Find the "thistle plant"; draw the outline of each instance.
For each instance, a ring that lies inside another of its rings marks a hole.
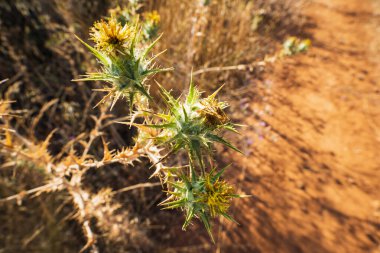
[[[184,211],[186,218],[182,229],[186,229],[194,218],[200,218],[212,239],[211,226],[211,219],[219,216],[223,216],[233,221],[228,211],[232,198],[239,197],[235,192],[232,186],[222,179],[224,169],[217,173],[215,169],[208,170],[212,163],[215,143],[220,143],[240,153],[238,149],[220,135],[223,130],[237,132],[234,125],[227,116],[225,110],[229,104],[217,100],[217,96],[222,87],[209,96],[204,97],[192,80],[185,98],[174,98],[164,87],[157,83],[161,92],[166,109],[157,112],[149,108],[150,92],[146,81],[150,75],[167,70],[168,69],[152,68],[155,56],[147,60],[149,53],[159,38],[147,46],[146,41],[150,39],[143,34],[151,34],[159,20],[159,15],[155,12],[144,14],[145,22],[143,27],[139,19],[130,17],[131,12],[127,12],[129,16],[124,18],[125,22],[121,23],[115,13],[106,21],[96,22],[91,30],[91,38],[95,43],[94,48],[83,41],[81,41],[98,59],[103,68],[97,73],[89,73],[82,81],[97,80],[109,83],[112,87],[100,89],[109,93],[100,102],[112,97],[111,109],[120,96],[129,96],[130,108],[137,108],[130,121],[125,124],[133,124],[139,128],[139,136],[136,140],[136,146],[143,146],[153,142],[153,145],[157,146],[155,155],[148,156],[157,169],[153,175],[160,175],[164,174],[168,197],[162,204],[166,209],[179,208]],[[161,164],[171,155],[182,150],[187,153],[189,163],[187,172],[177,168],[168,168]],[[134,124],[133,119],[138,116],[143,118],[143,124]],[[148,102],[142,108],[141,103],[143,97],[148,98]],[[160,150],[168,150],[167,155],[161,155]]]

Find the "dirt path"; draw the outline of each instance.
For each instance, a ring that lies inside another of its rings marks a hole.
[[[250,102],[244,123],[250,126],[245,132],[248,157],[235,157],[234,168],[244,172],[236,179],[242,190],[255,196],[234,207],[234,214],[241,226],[224,223],[228,228],[223,230],[218,246],[221,252],[380,252],[380,32],[380,2],[373,0],[314,0],[306,9],[312,25],[308,28],[313,42],[313,47],[308,54],[287,59],[276,66],[274,71],[262,82],[271,84],[271,95],[268,100],[273,115],[253,113],[260,103]],[[262,121],[270,128],[272,134],[257,142],[253,117]]]

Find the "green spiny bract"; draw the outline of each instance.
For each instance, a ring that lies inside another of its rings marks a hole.
[[[210,236],[213,239],[211,231],[211,224],[210,219],[220,216],[223,216],[228,219],[235,222],[234,220],[227,212],[230,206],[231,199],[241,197],[236,194],[234,188],[225,181],[221,179],[224,169],[217,173],[215,173],[215,168],[209,173],[199,176],[195,176],[195,171],[193,171],[191,179],[184,175],[180,175],[178,181],[168,183],[173,190],[168,191],[169,198],[160,204],[165,208],[163,209],[170,209],[179,208],[185,211],[185,221],[183,225],[184,231],[195,217],[201,220]]]
[[[132,108],[133,104],[140,105],[140,99],[134,101],[136,93],[138,98],[144,97],[151,99],[149,92],[149,86],[145,83],[148,77],[160,72],[170,70],[168,69],[154,68],[154,60],[158,55],[149,58],[150,52],[159,39],[158,38],[149,45],[142,41],[141,25],[137,22],[132,26],[128,24],[122,26],[115,18],[111,17],[108,21],[103,21],[97,22],[91,30],[92,40],[96,42],[95,48],[78,38],[96,57],[102,66],[98,72],[94,73],[89,73],[82,78],[75,81],[103,81],[111,86],[96,90],[108,92],[99,103],[103,102],[110,97],[112,101],[111,109],[120,97],[128,97]]]
[[[161,85],[160,87],[163,98],[168,108],[167,114],[154,114],[161,120],[161,124],[147,125],[150,127],[161,129],[161,133],[154,139],[160,144],[169,144],[171,148],[171,152],[175,152],[181,149],[185,149],[189,152],[190,159],[196,158],[203,168],[203,164],[202,155],[205,150],[209,155],[212,150],[212,143],[219,142],[237,151],[241,152],[227,141],[218,135],[221,129],[225,129],[236,132],[235,128],[226,115],[224,110],[227,106],[226,103],[217,101],[215,97],[220,89],[219,89],[207,98],[202,98],[201,94],[191,81],[189,90],[185,100],[181,103],[180,98],[176,99],[167,91]]]

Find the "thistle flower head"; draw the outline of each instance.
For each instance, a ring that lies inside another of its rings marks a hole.
[[[195,218],[200,218],[212,239],[210,219],[220,216],[223,216],[232,221],[235,221],[227,212],[231,204],[231,200],[240,196],[236,194],[232,186],[222,179],[221,179],[224,169],[217,173],[215,173],[215,168],[211,172],[199,177],[193,175],[191,179],[184,175],[181,175],[179,180],[175,182],[169,182],[169,183],[173,190],[168,191],[169,197],[163,202],[160,204],[166,209],[172,209],[179,208],[185,211],[186,217],[183,227],[184,230],[191,222]]]
[[[218,135],[220,129],[225,129],[235,131],[234,126],[229,120],[224,111],[226,104],[222,102],[217,101],[215,97],[220,89],[213,94],[206,98],[201,98],[201,94],[191,81],[187,96],[183,102],[179,99],[175,99],[170,93],[160,86],[162,94],[168,108],[168,114],[156,114],[161,120],[161,124],[149,125],[151,127],[158,128],[162,130],[161,136],[156,137],[156,141],[160,143],[168,143],[174,152],[182,148],[186,149],[191,157],[196,157],[202,165],[202,150],[211,151],[212,143],[219,142],[237,151],[241,152],[227,141]]]
[[[160,16],[156,10],[149,12],[143,12],[142,17],[140,22],[142,31],[142,41],[146,43],[151,41],[157,37],[159,29]],[[137,3],[130,3],[127,8],[121,8],[119,6],[109,11],[112,17],[119,22],[121,26],[132,25],[137,22],[140,18],[137,12],[140,9],[141,5]]]
[[[159,29],[160,16],[157,11],[151,11],[153,12],[148,12],[144,13],[144,22],[143,27],[144,39],[147,41],[149,41],[156,37]]]
[[[148,12],[144,13],[144,17],[146,22],[149,22],[153,24],[158,25],[160,21],[160,16],[156,10],[155,10],[151,12]]]
[[[105,52],[109,53],[113,52],[118,49],[120,50],[124,47],[128,47],[128,44],[130,44],[136,32],[133,27],[128,25],[129,24],[122,25],[115,17],[111,16],[107,21],[103,20],[94,23],[94,26],[90,30],[90,34],[91,38],[96,44],[95,48]]]
[[[102,65],[98,72],[93,73],[89,73],[82,78],[74,81],[102,81],[108,85],[96,91],[108,92],[98,104],[104,102],[108,99],[112,99],[111,109],[119,98],[128,97],[131,110],[134,103],[143,104],[135,100],[144,96],[150,99],[149,91],[149,87],[145,82],[149,77],[160,72],[170,70],[168,69],[155,68],[154,60],[160,53],[154,56],[150,57],[150,52],[160,37],[149,44],[142,41],[141,26],[138,22],[132,26],[127,24],[123,26],[112,16],[107,22],[103,21],[96,23],[92,29],[92,38],[96,43],[94,48],[78,38],[96,57],[101,65]],[[142,96],[136,96],[137,93]]]
[[[228,123],[229,119],[226,114],[224,110],[228,105],[224,102],[220,102],[215,99],[216,92],[212,95],[199,101],[199,108],[198,112],[200,116],[204,118],[204,122],[211,128],[221,126]]]
[[[223,180],[221,180],[210,173],[211,174],[205,174],[204,179],[204,191],[200,195],[200,202],[206,204],[210,213],[211,217],[215,217],[219,215],[222,215],[226,213],[230,205],[230,201],[235,195],[233,187]]]

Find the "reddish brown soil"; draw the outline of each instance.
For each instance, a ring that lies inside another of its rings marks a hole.
[[[218,252],[380,252],[380,68],[380,2],[373,0],[314,0],[305,10],[313,25],[307,29],[313,42],[313,47],[306,55],[300,55],[282,60],[266,78],[272,85],[269,99],[272,115],[265,114],[261,116],[254,114],[255,108],[263,105],[254,101],[250,103],[243,123],[249,126],[241,132],[251,140],[257,140],[257,134],[253,131],[255,122],[259,119],[266,122],[271,131],[263,140],[247,144],[246,157],[236,155],[233,159],[235,172],[239,187],[242,191],[255,197],[235,201],[233,212],[241,226],[225,222],[217,248]]]

